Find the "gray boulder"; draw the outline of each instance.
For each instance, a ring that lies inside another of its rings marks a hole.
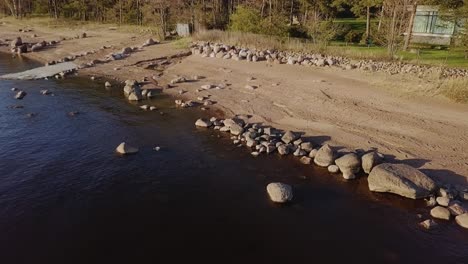
[[[326,144],[320,148],[317,152],[314,159],[314,163],[319,166],[322,167],[327,167],[333,164],[334,163],[335,155],[334,151],[331,148],[328,144]]]
[[[281,140],[285,143],[287,144],[292,142],[300,138],[300,135],[297,134],[291,131],[288,131],[282,136]]]
[[[354,179],[356,178],[355,173],[359,173],[361,165],[359,158],[356,154],[352,153],[349,153],[335,160],[335,163],[339,168],[343,175],[343,178],[348,179]]]
[[[434,181],[426,175],[418,170],[406,164],[395,164],[383,163],[373,168],[368,178],[369,190],[377,192],[388,192],[400,195],[401,196],[414,199],[424,198],[430,196],[431,194],[437,187]]]
[[[372,168],[381,163],[382,161],[382,160],[378,154],[374,152],[370,152],[362,156],[362,165],[363,171],[367,174],[369,174],[371,172]]]
[[[202,119],[198,119],[195,124],[198,127],[203,127],[207,128],[212,126],[212,122],[208,120]]]
[[[284,203],[292,200],[293,196],[292,187],[286,184],[278,182],[274,183],[271,183],[267,185],[267,194],[268,192],[270,198],[273,202],[280,203]]]
[[[308,153],[310,153],[313,149],[313,144],[310,142],[302,142],[300,145],[301,149],[302,149]]]

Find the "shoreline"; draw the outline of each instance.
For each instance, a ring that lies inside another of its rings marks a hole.
[[[430,198],[427,203],[432,206],[439,204],[448,208],[438,206],[432,209],[430,213],[434,218],[442,218],[432,211],[437,209],[448,211],[450,220],[449,202],[442,204],[438,199],[450,197],[454,198],[459,197],[463,203],[467,193],[464,185],[452,187],[444,182],[439,181],[434,182],[431,175],[427,177],[416,168],[401,164],[397,159],[393,160],[387,153],[375,148],[351,149],[345,147],[341,148],[334,143],[329,147],[329,142],[335,142],[331,136],[327,135],[317,143],[317,138],[312,137],[310,132],[298,129],[291,129],[286,126],[277,125],[273,120],[262,120],[260,115],[255,115],[255,110],[251,116],[214,99],[215,104],[210,106],[206,116],[210,113],[216,113],[210,121],[200,119],[193,123],[197,126],[211,128],[213,123],[216,130],[222,131],[227,128],[226,132],[230,132],[234,144],[238,146],[246,145],[251,148],[251,155],[256,157],[263,153],[272,153],[276,151],[281,155],[292,154],[297,157],[298,162],[308,166],[317,166],[327,168],[330,176],[342,171],[342,177],[348,180],[354,180],[357,176],[366,178],[365,174],[369,175],[366,180],[370,191],[385,192],[390,192],[413,199]],[[79,70],[76,75],[80,77],[95,76],[105,79],[109,77],[122,83],[125,79],[130,80],[136,80],[136,84],[143,82],[150,85],[150,88],[143,85],[142,89],[156,89],[174,98],[193,99],[193,95],[208,99],[198,99],[198,101],[210,100],[220,93],[231,90],[235,83],[223,78],[223,82],[218,82],[216,90],[210,76],[215,74],[196,75],[186,71],[185,63],[193,70],[193,65],[201,64],[204,59],[212,63],[217,63],[216,59],[210,59],[194,56],[183,57],[176,54],[182,54],[171,49],[172,55],[167,55],[167,58],[161,58],[160,54],[154,59],[144,60],[151,63],[158,61],[156,65],[163,67],[157,77],[148,76],[147,72],[141,72],[137,75],[133,75],[130,68],[126,75],[116,75],[122,69],[114,70],[104,74],[112,65],[99,69],[101,63]],[[395,171],[395,175],[413,174],[422,174],[424,184],[432,185],[422,192],[409,195],[405,195],[403,191],[382,191],[378,185],[378,180],[370,181],[377,176],[376,169],[386,168],[390,164]],[[242,91],[249,96],[254,96],[258,89],[261,93],[265,86],[262,84],[248,89],[252,85],[246,85]],[[25,57],[34,61],[45,64],[51,58],[43,55],[39,52],[33,56],[25,55]],[[364,166],[364,157],[368,154],[373,154],[371,165],[367,172]],[[232,66],[238,62],[230,62],[222,65],[233,67],[226,71],[225,67],[216,69],[228,74],[237,69]],[[248,72],[249,78],[243,82],[249,83],[265,78]],[[237,119],[217,119],[221,117],[236,117],[239,115],[248,117],[241,122]],[[168,81],[171,74],[184,80],[180,82]],[[124,65],[136,65],[140,63],[131,64],[127,59],[121,59],[118,63],[129,63]],[[266,132],[265,124],[273,131],[277,130],[283,132]],[[320,90],[329,100],[333,98],[321,89]],[[274,106],[285,108],[281,104],[273,102]],[[235,66],[243,68],[246,63],[240,63]],[[164,48],[166,44],[153,46],[157,48]],[[133,49],[136,54],[145,52]],[[161,88],[163,83],[167,83],[167,88]],[[204,89],[198,89],[194,92],[194,88],[200,86]],[[383,153],[386,157],[380,157],[379,153]],[[256,138],[265,137],[266,141]],[[150,77],[153,81],[145,82]],[[137,77],[127,79],[126,76]],[[374,161],[379,156],[380,161]],[[129,56],[133,60],[140,60]],[[205,71],[211,67],[204,67]],[[233,93],[240,93],[238,89]],[[359,171],[364,168],[365,173]],[[288,113],[291,118],[295,116]],[[110,64],[117,61],[109,61]],[[179,95],[174,94],[178,90]],[[433,228],[429,225],[427,229]],[[431,219],[426,220],[430,223]],[[125,82],[126,86],[130,85]]]
[[[151,78],[151,74],[161,74],[156,78],[160,84],[170,83],[172,76],[191,76],[200,74],[205,78],[196,82],[182,83],[161,91],[175,99],[194,100],[199,96],[207,96],[217,102],[208,110],[217,117],[229,117],[238,114],[252,115],[254,122],[260,122],[286,130],[302,131],[316,139],[318,144],[329,142],[333,145],[350,149],[360,148],[367,149],[376,148],[382,153],[390,155],[394,161],[402,161],[423,170],[439,181],[467,187],[468,167],[468,157],[464,150],[468,145],[468,138],[463,132],[463,128],[468,128],[467,122],[462,122],[462,126],[454,127],[468,107],[455,104],[429,106],[422,97],[417,96],[419,91],[409,97],[398,90],[388,92],[388,86],[401,77],[390,76],[379,79],[375,76],[358,72],[342,72],[335,70],[309,68],[290,65],[267,66],[262,62],[256,63],[236,62],[213,58],[200,58],[196,54],[183,59],[176,59],[163,66],[162,71],[147,70],[143,67],[133,66],[124,66],[143,60],[176,54],[190,49],[176,50],[170,42],[146,48],[133,54],[128,58],[79,70],[78,75],[84,77],[96,76],[115,80],[121,83],[128,79],[135,79],[140,82],[143,77]],[[113,51],[119,51],[122,47],[140,45],[149,37],[111,32],[102,33],[102,42],[97,36],[99,31],[87,31],[89,38],[67,40],[53,48],[35,53],[25,53],[24,57],[44,64],[48,61],[87,50],[96,50],[96,53],[76,59],[78,64],[101,58]],[[225,89],[218,91],[196,92],[201,84],[214,84],[223,82],[231,84]],[[436,139],[445,128],[440,122],[447,123],[452,130],[460,130],[458,134],[447,134],[444,138]],[[254,91],[247,91],[242,87],[250,82],[245,79],[255,77],[254,83],[261,88]],[[291,89],[295,89],[297,94],[287,93],[283,99],[276,93],[283,91],[284,84]],[[407,86],[427,85],[424,81],[413,82],[409,80]],[[48,40],[58,37],[56,32],[47,32]],[[447,144],[448,149],[437,156],[435,152],[440,152],[442,144]],[[462,155],[451,163],[447,163],[448,159],[453,159],[457,152]],[[311,101],[314,110],[309,110],[306,105]],[[434,118],[434,112],[443,110],[443,113]],[[303,88],[311,85],[318,88],[311,90]],[[8,48],[1,47],[0,51],[8,53]],[[454,144],[459,136],[464,141]],[[376,116],[383,116],[385,120],[379,121]],[[100,50],[106,44],[112,48]],[[278,87],[270,87],[272,83],[279,83]],[[428,148],[424,153],[419,153],[422,148]],[[21,35],[15,31],[6,34]],[[324,113],[320,114],[320,107],[324,107]],[[444,170],[451,166],[454,170]],[[370,126],[378,128],[369,130]],[[48,31],[41,26],[40,30]],[[446,143],[447,138],[453,139]],[[179,94],[182,89],[185,93]]]

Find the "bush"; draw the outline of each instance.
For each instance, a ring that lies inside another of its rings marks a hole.
[[[280,14],[274,14],[271,18],[269,17],[262,19],[260,13],[255,9],[245,6],[241,5],[237,7],[235,12],[231,15],[230,20],[229,30],[234,31],[275,36],[286,37],[288,36],[289,30],[288,22],[286,18]]]
[[[347,43],[359,43],[364,35],[363,32],[352,30],[351,29],[344,37],[344,41]]]
[[[231,15],[229,29],[233,31],[256,33],[258,34],[261,33],[261,19],[260,15],[258,11],[252,8],[245,6],[241,5],[237,7],[235,12]]]

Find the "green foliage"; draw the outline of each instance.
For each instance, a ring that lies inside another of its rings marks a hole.
[[[260,15],[258,11],[252,8],[246,6],[240,5],[236,10],[230,17],[230,22],[229,29],[233,31],[246,32],[254,33],[259,34],[262,30],[261,22],[262,22]]]
[[[335,39],[339,36],[342,35],[345,30],[344,26],[339,24],[334,23],[330,20],[326,20],[324,21],[310,21],[307,25],[308,32],[310,37],[314,43],[324,45],[328,45],[331,40]]]
[[[347,43],[357,43],[361,42],[362,36],[363,38],[364,33],[361,31],[350,30],[344,37],[344,41]]]
[[[236,10],[230,17],[230,21],[229,30],[234,31],[268,35],[283,37],[287,37],[289,34],[289,30],[288,21],[286,17],[278,13],[268,17],[262,18],[259,12],[255,9],[244,5],[239,5]]]

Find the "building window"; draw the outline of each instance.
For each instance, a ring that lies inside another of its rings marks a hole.
[[[439,17],[437,11],[417,11],[414,22],[413,31],[415,33],[437,34],[448,35],[452,35],[454,31],[455,24],[452,22],[443,19]]]

